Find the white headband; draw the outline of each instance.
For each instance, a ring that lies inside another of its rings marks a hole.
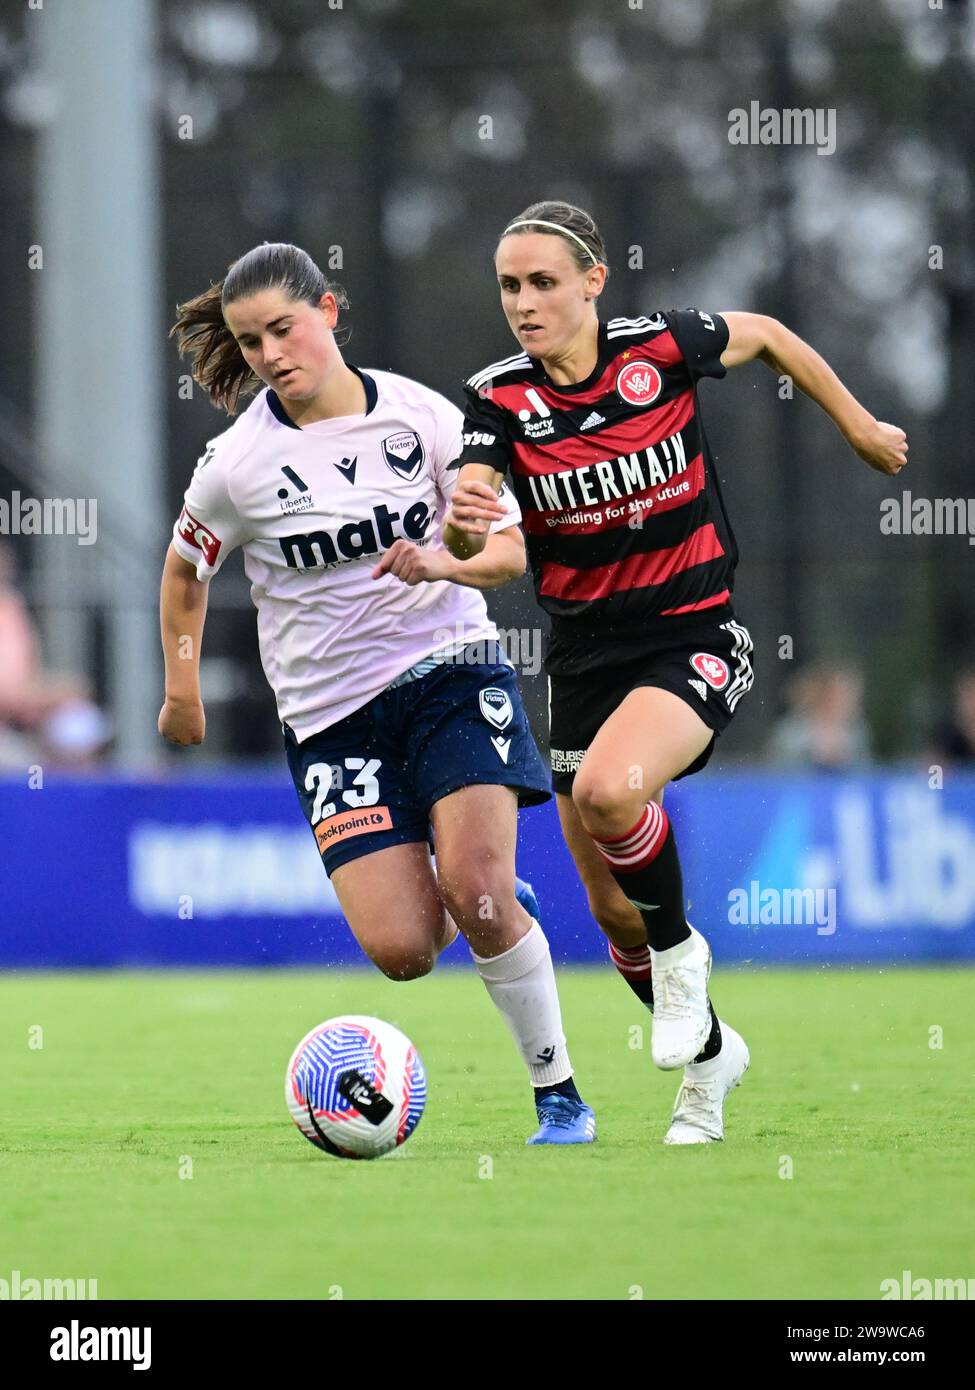
[[[585,251],[592,261],[594,266],[598,266],[599,262],[592,251],[579,236],[564,226],[539,219],[527,219],[510,223],[501,236],[506,235],[515,228],[524,226],[539,225],[553,230],[571,238]]]

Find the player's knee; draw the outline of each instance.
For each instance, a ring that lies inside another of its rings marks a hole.
[[[420,978],[430,973],[434,964],[434,957],[432,953],[414,951],[410,952],[395,949],[371,954],[372,960],[387,978],[396,981],[406,981]]]
[[[479,923],[488,928],[491,922],[506,915],[514,904],[514,884],[498,859],[486,856],[465,865],[455,873],[440,871],[440,889],[447,910],[457,923]]]
[[[592,833],[609,832],[623,822],[631,820],[628,804],[631,798],[625,784],[597,770],[590,772],[583,770],[575,777],[572,793],[573,801],[586,829]]]

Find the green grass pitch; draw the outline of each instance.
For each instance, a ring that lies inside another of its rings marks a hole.
[[[609,966],[559,972],[563,1010],[579,1086],[598,1114],[599,1142],[566,1150],[525,1148],[534,1119],[529,1089],[512,1043],[472,969],[439,968],[430,978],[398,985],[369,970],[7,975],[0,983],[0,1278],[97,1278],[99,1298],[526,1299],[878,1298],[884,1278],[972,1276],[972,972],[964,969],[826,970],[717,969],[711,983],[717,1008],[742,1031],[752,1050],[752,1067],[727,1106],[725,1143],[685,1150],[662,1145],[679,1074],[656,1072],[649,1055],[649,1018]],[[307,1030],[334,1013],[371,1013],[398,1024],[417,1043],[429,1071],[429,1105],[407,1146],[376,1162],[343,1162],[320,1154],[295,1130],[283,1102],[283,1074],[291,1049]]]

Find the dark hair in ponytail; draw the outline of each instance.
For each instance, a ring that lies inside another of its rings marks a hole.
[[[281,289],[293,300],[307,302],[317,307],[323,294],[333,292],[340,308],[349,308],[346,294],[339,285],[329,282],[307,252],[289,243],[262,243],[231,263],[224,280],[177,307],[177,318],[168,335],[176,338],[179,353],[192,355],[192,377],[206,390],[213,404],[235,415],[241,395],[249,394],[262,384],[247,364],[224,318],[224,309],[233,302],[268,289]]]
[[[584,272],[593,268],[594,262],[605,265],[609,270],[605,244],[593,217],[582,209],[564,201],[550,200],[534,203],[508,221],[506,228],[514,223],[539,221],[546,222],[555,226],[519,226],[509,233],[502,231],[502,237],[507,234],[514,235],[537,232],[560,236],[572,254],[578,268]],[[592,253],[592,258],[575,239],[579,239]],[[553,228],[564,229],[565,235]]]

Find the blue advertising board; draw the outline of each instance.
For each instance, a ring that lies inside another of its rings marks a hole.
[[[0,965],[8,967],[362,964],[287,776],[227,773],[153,780],[47,778],[39,788],[9,778],[0,782],[3,859]],[[852,777],[704,774],[676,785],[666,794],[681,852],[690,920],[709,937],[717,960],[804,963],[948,961],[975,958],[975,775],[948,774],[941,788],[919,772]],[[605,948],[560,835],[554,804],[521,813],[518,870],[534,884],[557,962],[604,960]],[[409,903],[391,884],[390,913],[409,912]],[[456,947],[444,961],[466,959]]]

